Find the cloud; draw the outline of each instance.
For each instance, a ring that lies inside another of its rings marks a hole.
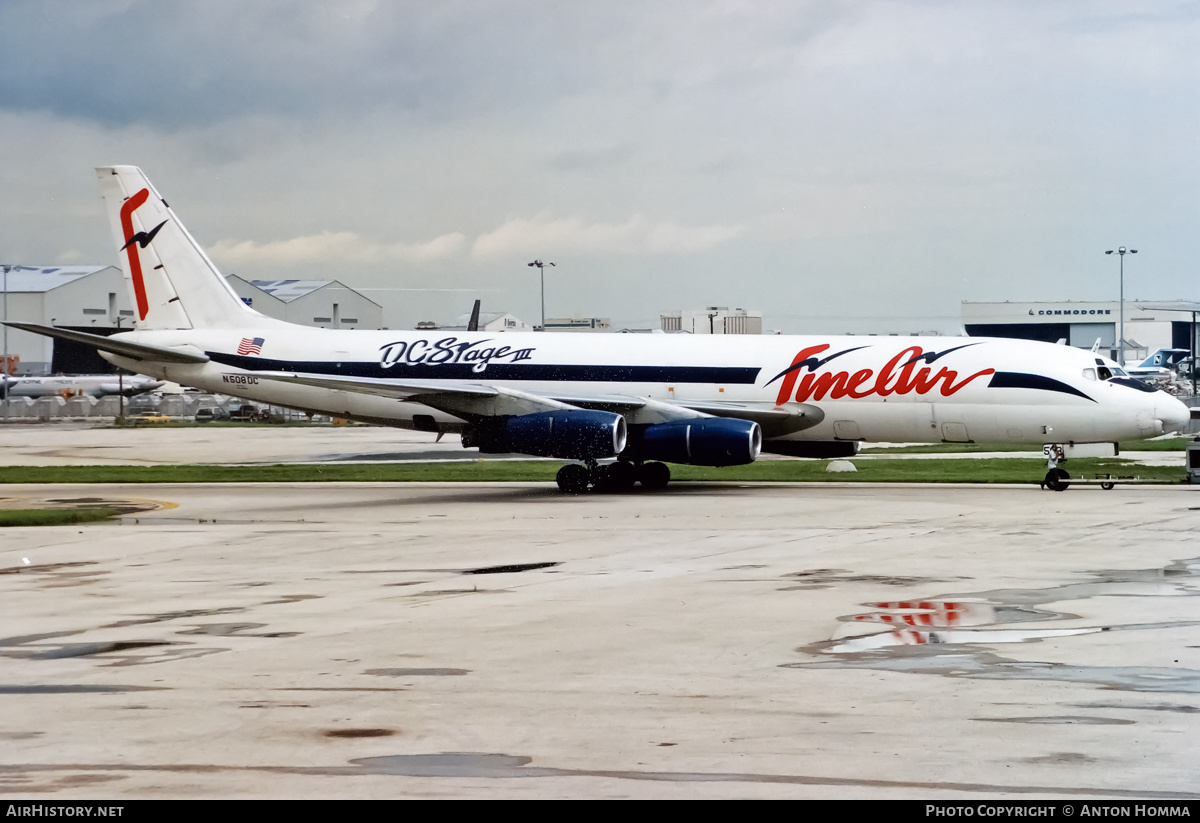
[[[572,251],[629,253],[686,253],[705,250],[736,237],[743,232],[743,226],[685,226],[672,221],[653,222],[640,214],[623,223],[588,223],[579,218],[552,218],[541,216],[531,219],[514,219],[470,242],[463,232],[447,233],[423,243],[382,243],[370,240],[355,232],[326,232],[270,242],[219,240],[210,247],[210,255],[224,265],[375,264],[394,262],[425,263],[458,256],[467,251],[476,259],[491,259],[509,255],[554,254]]]
[[[456,255],[464,248],[466,237],[460,233],[449,233],[424,243],[409,244],[401,243],[384,244],[367,240],[354,232],[326,232],[318,234],[268,242],[220,240],[211,247],[210,253],[213,258],[230,265],[329,264],[340,262],[365,263],[409,262],[426,262]]]
[[[492,258],[514,254],[553,254],[569,251],[640,253],[687,253],[708,249],[740,235],[745,228],[740,225],[683,226],[673,221],[654,222],[641,215],[636,215],[623,223],[588,223],[578,217],[556,218],[541,216],[531,219],[512,219],[496,229],[477,238],[472,247],[474,257]]]

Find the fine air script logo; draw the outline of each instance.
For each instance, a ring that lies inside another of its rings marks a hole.
[[[781,405],[793,399],[798,402],[813,400],[834,399],[913,394],[925,395],[937,388],[942,396],[950,397],[977,378],[995,373],[995,369],[987,368],[959,380],[959,372],[944,365],[935,372],[931,367],[936,361],[960,349],[980,344],[964,344],[941,352],[925,351],[919,346],[910,346],[900,351],[878,370],[866,368],[851,373],[847,371],[817,371],[836,358],[867,347],[858,347],[841,351],[821,358],[817,356],[831,348],[827,343],[804,349],[797,353],[790,366],[767,382],[767,386],[782,378],[776,404]]]
[[[530,359],[535,347],[521,348],[487,345],[493,341],[461,341],[454,337],[448,337],[435,341],[423,339],[392,342],[381,347],[380,366],[385,369],[400,365],[416,365],[471,364],[473,373],[483,373],[489,364],[496,362],[514,363]]]

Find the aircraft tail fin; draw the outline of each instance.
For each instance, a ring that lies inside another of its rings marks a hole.
[[[97,174],[135,309],[136,327],[142,329],[230,328],[271,325],[277,322],[253,310],[236,294],[140,169],[133,166],[98,167]]]

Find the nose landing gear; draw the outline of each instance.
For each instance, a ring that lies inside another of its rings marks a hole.
[[[1051,468],[1040,485],[1053,491],[1065,491],[1069,486],[1069,482],[1070,477],[1069,473],[1060,468]]]
[[[1070,474],[1063,469],[1059,468],[1059,464],[1066,461],[1065,450],[1061,444],[1049,444],[1044,446],[1043,451],[1046,456],[1048,471],[1040,485],[1053,491],[1065,491],[1069,486]]]

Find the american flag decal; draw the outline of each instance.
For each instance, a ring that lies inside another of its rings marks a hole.
[[[259,354],[266,339],[259,337],[254,338],[243,338],[240,343],[237,349],[237,354],[243,356],[253,354]]]

